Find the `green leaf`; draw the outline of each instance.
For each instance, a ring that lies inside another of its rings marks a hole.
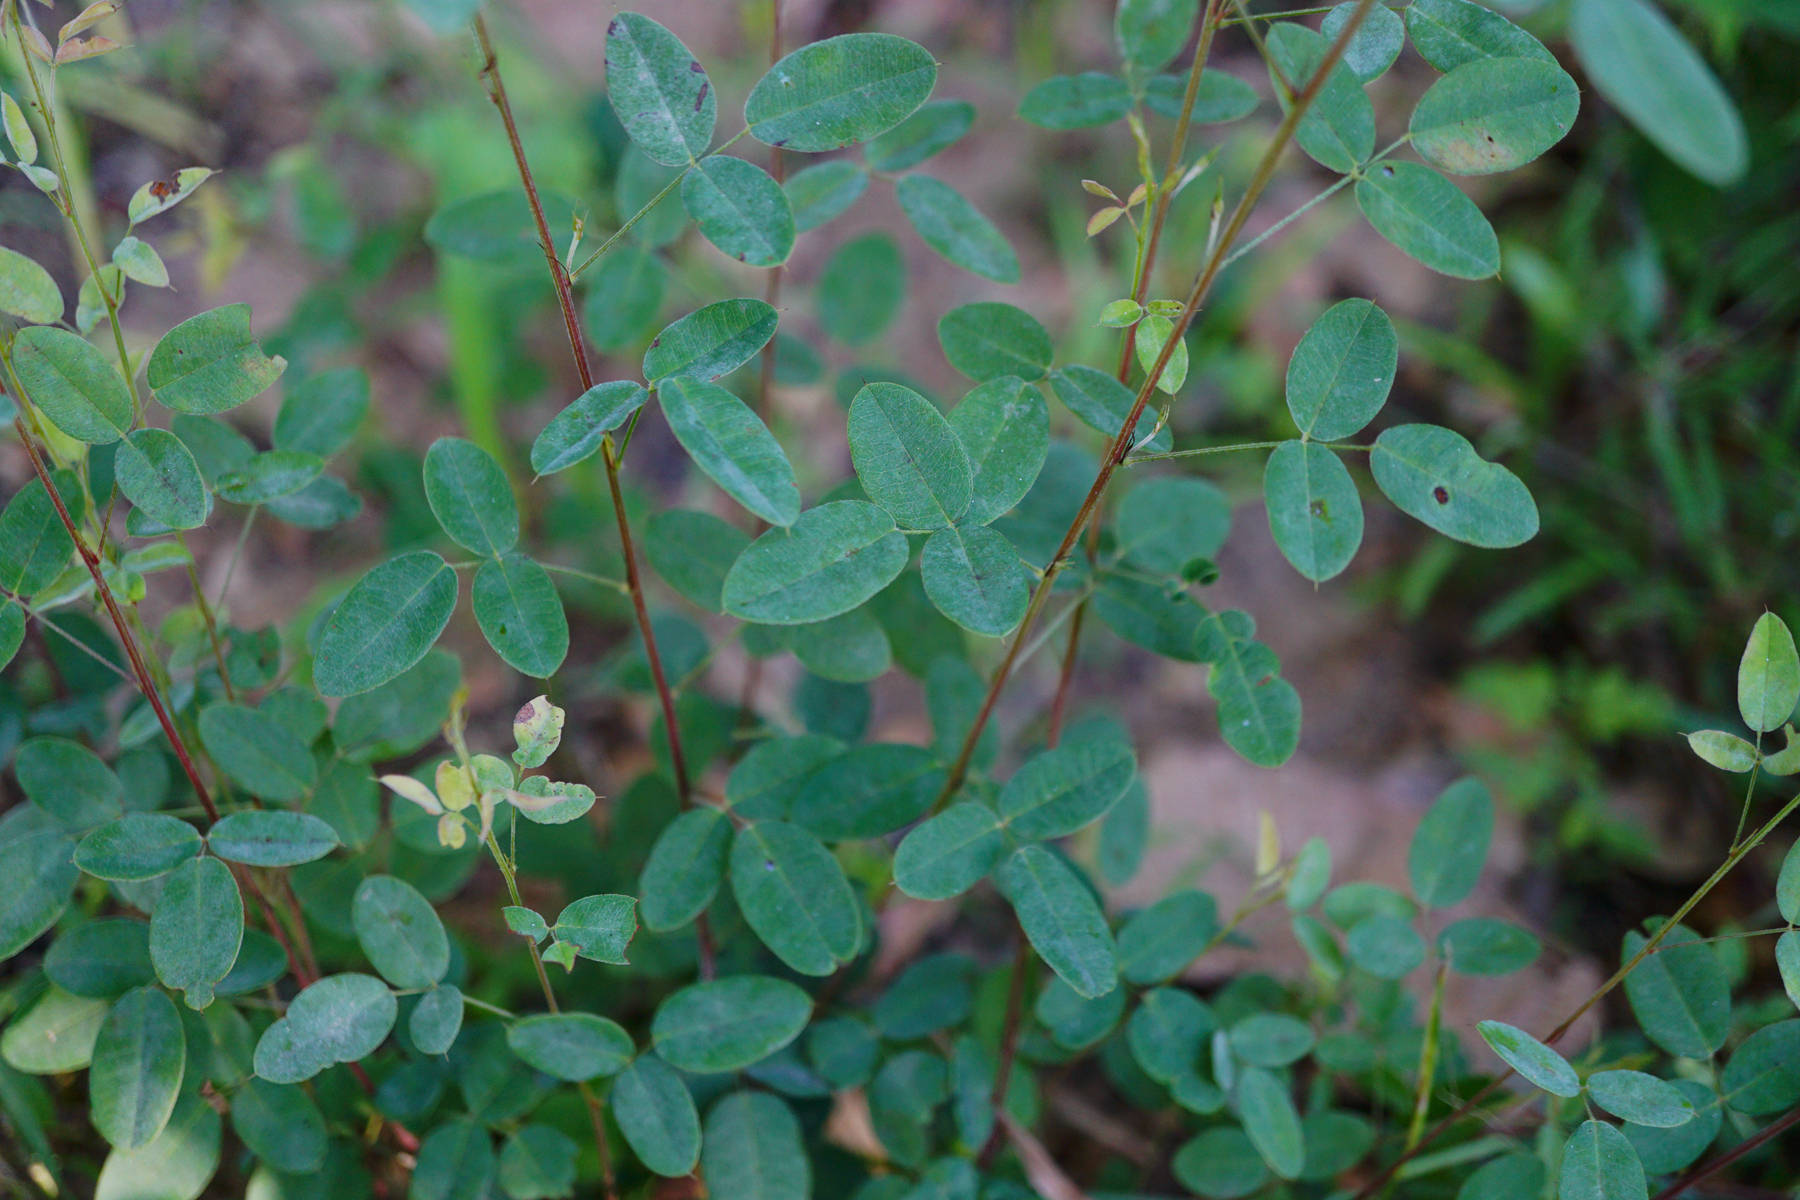
[[[1493,1159],[1468,1176],[1456,1194],[1456,1200],[1488,1200],[1492,1198],[1535,1198],[1544,1195],[1547,1172],[1542,1161],[1528,1153],[1515,1152]]]
[[[1713,949],[1685,927],[1677,926],[1663,938],[1657,951],[1644,958],[1625,979],[1625,994],[1645,1036],[1670,1054],[1705,1059],[1725,1043],[1730,1027],[1730,994],[1728,981]],[[1648,940],[1635,932],[1625,934],[1622,953],[1624,961],[1633,960]]]
[[[506,1037],[509,1047],[522,1060],[535,1069],[567,1082],[579,1082],[617,1074],[633,1057],[635,1049],[629,1034],[615,1022],[589,1013],[559,1013],[534,1016],[515,1021],[507,1027]]]
[[[1783,920],[1791,924],[1800,923],[1800,841],[1795,841],[1787,852],[1779,870],[1775,888],[1776,903]]]
[[[1528,58],[1484,58],[1456,68],[1433,85],[1416,106],[1409,126],[1414,147],[1429,163],[1455,174],[1488,174],[1514,169],[1542,155],[1568,133],[1580,108],[1576,82],[1554,64]]]
[[[1554,56],[1538,40],[1506,18],[1471,0],[1423,0],[1404,9],[1405,25],[1416,49],[1429,64],[1443,73],[1484,58],[1524,57],[1554,64]]]
[[[964,527],[985,525],[1017,506],[1033,485],[1044,463],[1049,444],[1049,413],[1041,392],[1014,376],[989,380],[973,389],[951,410],[948,420],[970,460],[972,471],[972,497],[961,519]]]
[[[1332,451],[1312,442],[1288,441],[1278,446],[1268,459],[1263,482],[1265,504],[1272,537],[1282,553],[1301,575],[1315,582],[1324,582],[1344,571],[1360,546],[1364,527],[1363,512],[1356,486],[1346,467]]]
[[[703,155],[712,141],[718,101],[704,70],[681,40],[659,23],[636,13],[626,12],[615,16],[608,26],[605,47],[606,78],[609,100],[629,136],[648,157],[664,166],[682,166]]]
[[[710,1195],[741,1200],[809,1200],[812,1194],[810,1161],[803,1146],[800,1125],[782,1099],[764,1092],[738,1091],[723,1096],[707,1114],[701,1148],[700,1173]]]
[[[1229,1031],[1229,1046],[1233,1055],[1247,1065],[1276,1070],[1297,1062],[1313,1049],[1316,1039],[1311,1028],[1300,1019],[1277,1013],[1256,1013],[1237,1021]]]
[[[966,101],[945,100],[926,103],[900,124],[870,140],[864,149],[865,158],[873,170],[892,173],[904,171],[920,164],[957,142],[972,126],[975,116],[975,107]]]
[[[775,526],[792,526],[800,514],[800,498],[793,469],[781,447],[758,416],[743,401],[719,385],[690,378],[675,377],[661,383],[656,394],[675,437],[703,472],[750,512]]]
[[[120,444],[114,460],[115,479],[121,492],[138,509],[157,522],[174,529],[194,529],[204,524],[211,510],[211,498],[191,452],[176,435],[156,428],[135,429]]]
[[[56,282],[44,268],[27,256],[11,249],[0,247],[0,311],[33,325],[51,325],[61,320],[65,310],[64,300]],[[6,99],[9,115],[17,106],[9,95]]]
[[[1399,13],[1382,4],[1370,8],[1344,52],[1343,61],[1360,82],[1366,85],[1383,75],[1397,58],[1405,43],[1405,27]],[[1346,0],[1328,11],[1320,25],[1320,32],[1328,42],[1336,39],[1347,24],[1356,7],[1354,0]]]
[[[1452,970],[1460,974],[1480,976],[1493,976],[1510,974],[1530,966],[1540,954],[1541,946],[1537,938],[1528,931],[1504,921],[1487,918],[1471,918],[1451,923],[1438,937],[1438,952],[1448,960]]]
[[[1396,980],[1402,978],[1423,963],[1426,953],[1424,941],[1408,920],[1384,915],[1374,915],[1357,922],[1347,933],[1345,947],[1348,957],[1358,968],[1381,979]]]
[[[407,1195],[409,1200],[483,1200],[492,1195],[491,1188],[497,1165],[488,1132],[478,1121],[467,1118],[456,1118],[443,1123],[429,1133],[421,1145]]]
[[[51,943],[43,958],[44,974],[53,984],[75,996],[113,999],[134,988],[156,982],[148,950],[148,927],[145,922],[126,918],[98,918],[65,930]]]
[[[171,285],[167,268],[157,251],[149,244],[133,236],[127,236],[120,241],[113,251],[111,258],[112,265],[130,279],[148,286],[162,288]],[[60,299],[58,314],[60,318]]]
[[[1120,637],[1167,657],[1194,662],[1202,661],[1198,643],[1208,614],[1185,593],[1135,577],[1111,574],[1102,576],[1100,588],[1094,599],[1095,611],[1105,625]]]
[[[938,321],[938,339],[950,364],[963,374],[979,382],[1011,375],[1030,382],[1045,377],[1055,354],[1048,331],[1029,313],[1006,303],[979,302],[951,309]]]
[[[1627,1125],[1622,1131],[1635,1149],[1646,1172],[1653,1175],[1668,1174],[1684,1169],[1700,1157],[1716,1138],[1722,1127],[1724,1118],[1723,1106],[1710,1085],[1693,1080],[1681,1079],[1673,1081],[1672,1086],[1694,1108],[1694,1116],[1684,1124],[1667,1129],[1636,1125]],[[1473,1196],[1457,1200],[1476,1200]]]
[[[796,737],[773,737],[751,748],[732,771],[726,783],[726,802],[739,815],[748,819],[790,819],[795,803],[820,766],[844,754],[844,745],[836,738],[815,734],[804,734]]]
[[[273,1170],[295,1174],[310,1174],[323,1168],[330,1145],[322,1113],[303,1089],[292,1085],[276,1085],[252,1077],[231,1099],[232,1127],[247,1148]]]
[[[0,103],[6,137],[21,164],[30,164],[36,161],[38,149],[36,136],[21,107],[10,94],[0,94]]]
[[[35,807],[71,829],[89,829],[122,815],[125,789],[118,777],[94,752],[77,743],[61,737],[34,737],[19,746],[15,766],[20,789]]]
[[[288,387],[274,425],[272,438],[275,448],[328,458],[348,445],[367,413],[369,405],[369,379],[365,372],[357,368],[346,367],[323,371]]]
[[[806,1026],[813,1005],[806,993],[792,983],[765,976],[737,975],[691,985],[664,999],[653,1016],[651,1035],[658,1054],[677,1069],[704,1074],[739,1071],[765,1059],[790,1044]]]
[[[922,816],[942,787],[943,777],[935,756],[925,748],[908,744],[871,743],[835,755],[798,779],[786,817],[822,839],[838,840],[880,837],[899,829]]]
[[[715,155],[705,158],[685,174],[681,189],[682,204],[708,241],[728,256],[753,267],[773,267],[785,262],[793,248],[796,230],[791,206],[780,185],[761,168],[739,157]]]
[[[547,1125],[531,1124],[518,1129],[507,1139],[499,1159],[497,1178],[502,1192],[513,1200],[549,1200],[572,1195],[576,1178],[579,1147],[570,1137]]]
[[[1695,1116],[1695,1106],[1671,1084],[1646,1073],[1630,1070],[1610,1070],[1594,1073],[1587,1081],[1589,1094],[1594,1103],[1611,1114],[1633,1124],[1661,1128],[1672,1128],[1685,1124]]]
[[[1559,1200],[1646,1200],[1648,1190],[1643,1168],[1631,1143],[1617,1128],[1597,1120],[1588,1120],[1578,1127],[1565,1144],[1558,1186]]]
[[[692,1172],[698,1161],[701,1145],[701,1127],[692,1096],[678,1073],[659,1058],[648,1054],[637,1057],[614,1081],[609,1099],[614,1117],[628,1145],[647,1169],[664,1177],[680,1177]]]
[[[886,673],[892,665],[892,653],[887,634],[871,612],[863,607],[827,620],[793,628],[789,642],[803,666],[815,675],[828,680],[853,683],[870,681]]]
[[[194,1200],[205,1191],[220,1162],[221,1118],[195,1090],[184,1093],[163,1132],[149,1144],[135,1149],[116,1149],[108,1155],[92,1188],[93,1200],[140,1200],[148,1194],[160,1200]],[[146,1193],[146,1181],[154,1181],[154,1191]]]
[[[1369,160],[1375,151],[1375,111],[1358,77],[1346,62],[1339,60],[1295,130],[1295,140],[1310,157],[1331,170],[1345,175]],[[1272,68],[1277,68],[1296,92],[1304,89],[1320,68],[1330,44],[1325,36],[1288,21],[1272,25],[1265,36]],[[1285,108],[1292,99],[1275,76],[1277,93]]]
[[[1103,914],[1092,893],[1063,860],[1038,844],[1018,848],[1001,863],[996,874],[997,884],[1015,912],[1033,948],[1076,993],[1090,998],[1105,994],[1117,986],[1116,946]]]
[[[1064,131],[1104,125],[1123,118],[1132,109],[1131,91],[1123,80],[1103,72],[1089,71],[1077,75],[1052,77],[1033,87],[1023,98],[1018,109],[1019,116],[1027,122],[1049,130]]]
[[[454,986],[442,985],[426,991],[415,1006],[409,1019],[408,1032],[415,1047],[422,1053],[429,1055],[445,1054],[451,1049],[460,1033],[465,1013],[465,1003],[461,991]]]
[[[112,1005],[106,1000],[75,997],[51,985],[23,1013],[10,1019],[0,1039],[0,1056],[12,1069],[32,1075],[62,1074],[88,1068],[97,1037]]]
[[[721,592],[725,611],[734,617],[765,624],[792,625],[822,620],[855,608],[893,581],[907,564],[907,542],[885,510],[863,501],[837,501],[805,511],[789,528],[769,530],[743,551],[727,575]]]
[[[1680,166],[1708,183],[1722,187],[1740,180],[1748,167],[1749,153],[1743,121],[1725,88],[1665,14],[1643,0],[1576,0],[1569,26],[1569,38],[1589,80],[1634,126]]]
[[[1083,364],[1054,369],[1050,375],[1051,385],[1059,400],[1081,421],[1109,437],[1115,437],[1137,398],[1134,391],[1107,373]],[[1162,452],[1173,448],[1173,436],[1167,428],[1149,437],[1156,426],[1156,413],[1147,405],[1134,430],[1133,441],[1146,451]]]
[[[647,523],[643,549],[648,560],[663,580],[689,601],[711,612],[721,612],[723,582],[732,565],[750,542],[741,530],[711,513],[679,509],[666,509],[653,514]]]
[[[26,610],[17,600],[0,601],[0,670],[10,663],[23,642],[26,630],[27,619]]]
[[[1800,697],[1800,658],[1793,636],[1784,622],[1774,614],[1765,612],[1754,625],[1738,667],[1737,692],[1739,708],[1747,727],[1758,732],[1770,732],[1781,728],[1793,714]]]
[[[1103,817],[1128,786],[1136,772],[1136,757],[1129,743],[1112,737],[1073,741],[1030,758],[1006,783],[999,794],[998,811],[1014,836],[1034,841],[1066,836]]]
[[[836,159],[804,168],[788,177],[784,186],[794,213],[797,232],[803,233],[820,226],[845,212],[866,190],[870,176],[861,166],[847,159]]]
[[[1191,477],[1158,477],[1134,486],[1120,501],[1113,524],[1114,550],[1121,560],[1153,573],[1187,578],[1191,570],[1211,559],[1223,546],[1230,528],[1231,506],[1225,494],[1213,484]]]
[[[1500,257],[1497,237],[1478,207],[1450,181],[1428,167],[1408,162],[1383,162],[1359,178],[1354,188],[1358,206],[1373,228],[1402,251],[1436,272],[1462,279],[1484,279],[1499,273]]]
[[[229,973],[238,955],[244,924],[243,903],[231,871],[218,858],[189,858],[167,876],[150,923],[150,953],[158,978],[168,987],[183,991],[189,1008],[204,1009],[212,1002],[215,985]]]
[[[1460,903],[1472,893],[1485,860],[1492,837],[1494,825],[1493,802],[1486,786],[1475,778],[1465,778],[1452,783],[1439,796],[1417,826],[1408,854],[1409,875],[1415,898],[1428,908],[1445,908]]]
[[[332,826],[314,815],[301,812],[247,809],[228,814],[212,826],[207,835],[209,849],[220,858],[259,867],[293,866],[323,858],[341,844]]]
[[[1208,893],[1182,889],[1133,915],[1119,931],[1117,941],[1121,974],[1128,982],[1142,987],[1173,979],[1202,954],[1220,929],[1216,903]]]
[[[75,847],[74,862],[82,870],[99,878],[117,881],[142,881],[165,874],[200,853],[202,844],[199,833],[187,822],[162,813],[130,813],[92,831]]]
[[[1727,1104],[1738,1112],[1754,1115],[1766,1115],[1790,1108],[1800,1099],[1800,1073],[1795,1073],[1794,1064],[1800,1057],[1800,1020],[1789,1019],[1765,1026],[1749,1036],[1736,1048],[1720,1077],[1719,1086]]]
[[[606,434],[621,425],[648,401],[649,393],[634,381],[613,381],[599,384],[585,392],[550,421],[534,442],[530,454],[532,469],[541,476],[556,473],[584,461],[599,449]]]
[[[972,468],[965,450],[948,422],[929,401],[911,389],[895,383],[871,383],[859,389],[849,411],[848,434],[852,460],[865,492],[905,528],[940,529],[954,522],[968,507],[973,491]]]
[[[1338,302],[1322,314],[1305,333],[1290,359],[1285,379],[1288,409],[1301,433],[1317,441],[1339,441],[1363,430],[1381,409],[1395,379],[1399,344],[1392,322],[1380,308],[1363,298]]]
[[[283,358],[266,356],[250,332],[251,308],[246,304],[234,304],[213,309],[175,325],[156,345],[147,361],[146,378],[157,400],[169,408],[185,413],[205,415],[230,410],[256,397],[278,379],[287,366]]]
[[[454,570],[439,556],[431,551],[414,551],[389,560],[367,572],[339,603],[326,622],[316,645],[313,672],[315,684],[323,696],[340,697],[369,692],[403,674],[422,660],[446,627],[455,607],[458,587]]]
[[[737,298],[714,302],[690,313],[665,327],[653,340],[642,361],[645,378],[654,387],[677,374],[706,382],[720,377],[749,361],[773,336],[779,319],[775,309],[759,299]]]
[[[297,451],[275,450],[257,454],[237,469],[222,473],[213,481],[219,498],[227,502],[248,506],[265,504],[295,493],[312,483],[320,474],[324,462],[316,455]]]
[[[352,519],[362,511],[362,501],[341,481],[332,477],[320,476],[296,492],[271,500],[266,507],[268,512],[283,521],[311,530],[329,529]]]
[[[424,487],[427,500],[439,524],[452,539],[465,548],[479,554],[501,556],[518,544],[519,514],[512,490],[500,465],[484,450],[468,440],[447,437],[434,440],[424,460]]]
[[[924,588],[933,605],[958,625],[983,636],[1001,637],[1018,627],[1028,606],[1034,578],[1014,547],[1003,535],[988,527],[955,526],[937,531],[928,539],[920,556]]]
[[[1210,643],[1200,654],[1212,663],[1207,687],[1217,702],[1221,734],[1234,751],[1253,764],[1266,767],[1280,766],[1296,750],[1301,722],[1301,701],[1293,686],[1279,677],[1280,663],[1267,645],[1249,638],[1249,618],[1239,611],[1208,618],[1198,634]]]
[[[14,342],[12,364],[25,395],[63,434],[94,445],[113,443],[131,427],[134,410],[132,394],[116,368],[92,345],[75,333],[49,326],[34,326],[20,331]]]
[[[912,174],[901,177],[895,191],[903,213],[919,236],[945,259],[981,277],[1000,283],[1017,283],[1020,278],[1019,261],[1003,234],[978,210],[952,187],[928,175]]]
[[[1375,481],[1386,496],[1405,512],[1446,536],[1478,547],[1507,548],[1521,544],[1538,533],[1538,510],[1526,486],[1508,469],[1481,459],[1471,444],[1456,432],[1433,425],[1412,424],[1390,427],[1377,438],[1370,462]]]
[[[1699,758],[1716,768],[1735,773],[1747,773],[1756,766],[1758,758],[1756,746],[1742,737],[1722,731],[1707,730],[1691,732],[1685,735],[1691,749]]]
[[[640,346],[657,327],[668,284],[668,271],[662,260],[650,249],[630,243],[621,243],[593,268],[588,280],[582,313],[584,326],[596,347],[610,354],[623,354]],[[671,205],[665,211],[680,212]]]
[[[904,306],[906,291],[905,265],[898,244],[885,233],[877,231],[843,242],[822,269],[815,289],[819,323],[828,335],[847,345],[862,345],[881,336]]]
[[[1168,317],[1153,313],[1144,317],[1137,327],[1133,343],[1135,360],[1147,377],[1152,372],[1174,332],[1174,324]],[[1177,341],[1161,373],[1156,376],[1155,388],[1171,396],[1179,392],[1186,380],[1189,364],[1188,347],[1184,336],[1182,340]]]
[[[173,1112],[184,1074],[186,1047],[184,1032],[176,1008],[164,993],[152,987],[140,987],[119,998],[101,1026],[91,1054],[90,1093],[94,1126],[114,1147],[130,1150],[147,1145],[165,1128]]]
[[[822,152],[870,139],[898,125],[924,102],[935,84],[938,66],[929,51],[905,38],[879,33],[852,33],[811,43],[777,61],[752,89],[745,103],[745,118],[752,136],[765,144],[797,152]]]
[[[1198,15],[1198,0],[1121,0],[1114,14],[1114,41],[1121,58],[1139,75],[1153,73],[1172,62],[1185,47]]]
[[[1211,63],[1202,76],[1190,119],[1193,124],[1227,123],[1238,120],[1254,111],[1259,105],[1258,93],[1251,85]],[[1172,120],[1178,120],[1185,103],[1186,77],[1162,75],[1148,81],[1143,102],[1151,111]]]
[[[1002,821],[989,809],[975,802],[956,803],[909,832],[895,851],[893,871],[896,885],[909,896],[930,900],[944,900],[957,896],[974,886],[992,870],[1006,849]]]
[[[409,989],[431,988],[443,978],[450,966],[450,948],[445,930],[430,902],[411,884],[389,875],[372,875],[362,881],[355,891],[351,919],[359,944],[373,967],[395,987]]]
[[[61,574],[74,550],[73,542],[58,515],[53,501],[40,480],[32,479],[16,491],[0,515],[0,588],[17,595],[28,596],[43,589]]]
[[[1254,1194],[1268,1182],[1269,1171],[1262,1157],[1245,1133],[1237,1127],[1227,1125],[1209,1129],[1183,1144],[1177,1152],[1172,1164],[1173,1173],[1182,1186],[1210,1200],[1233,1200]]]
[[[700,807],[681,814],[666,826],[653,845],[639,880],[642,920],[648,928],[658,931],[673,930],[689,923],[709,906],[723,877],[732,837],[731,823],[717,808]]]
[[[1180,1079],[1198,1080],[1201,1060],[1217,1024],[1210,1008],[1190,992],[1175,987],[1158,987],[1145,992],[1127,1027],[1127,1040],[1133,1057],[1151,1078],[1168,1086]]]
[[[1516,1027],[1488,1019],[1477,1024],[1478,1032],[1496,1054],[1523,1078],[1537,1087],[1556,1096],[1573,1097],[1580,1093],[1581,1083],[1572,1066],[1556,1051]]]
[[[198,722],[202,741],[210,757],[237,783],[260,798],[285,802],[298,801],[307,795],[316,780],[316,765],[308,748],[293,731],[269,714],[237,704],[215,703],[202,711]]]
[[[470,604],[485,638],[503,660],[520,673],[537,678],[549,678],[562,665],[569,648],[569,628],[560,597],[547,571],[535,561],[515,552],[483,563],[473,581]]]
[[[554,937],[573,946],[580,957],[593,961],[617,965],[627,964],[627,951],[637,929],[636,902],[632,897],[615,894],[604,894],[583,897],[569,904],[560,912],[551,932]]]
[[[828,976],[855,957],[862,937],[861,913],[839,862],[811,834],[798,826],[778,821],[764,821],[742,827],[735,836],[730,857],[730,876],[734,894],[748,924],[783,963],[803,975]]]
[[[1265,1068],[1246,1067],[1239,1076],[1236,1096],[1239,1113],[1252,1144],[1274,1173],[1285,1179],[1298,1178],[1305,1161],[1305,1145],[1300,1119],[1285,1085]]]
[[[285,1016],[266,1028],[254,1051],[255,1074],[273,1083],[300,1083],[336,1063],[361,1061],[381,1045],[395,1024],[399,1004],[385,983],[370,974],[346,973],[325,977],[305,988],[290,1002]]]

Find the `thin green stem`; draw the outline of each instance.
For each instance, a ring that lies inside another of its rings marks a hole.
[[[1345,175],[1302,204],[1258,235],[1245,243],[1225,258],[1225,266],[1230,265],[1259,247],[1310,210],[1354,181],[1352,176]]]
[[[674,177],[641,208],[629,218],[593,252],[566,273],[571,281],[577,279],[594,263],[613,249],[633,227],[679,186],[698,162],[690,162],[679,170]],[[708,153],[713,154],[721,153],[749,133],[747,126]]]
[[[539,563],[546,571],[582,580],[596,585],[602,586],[628,594],[630,589],[626,582],[579,569],[546,562]]]
[[[463,998],[465,1004],[490,1013],[505,1019],[516,1019],[517,1014],[498,1006],[465,994]]]
[[[1132,466],[1149,462],[1277,448],[1291,439],[1224,444],[1217,446],[1193,448],[1150,454],[1136,454],[1128,458],[1123,465]],[[1327,449],[1342,452],[1370,452],[1375,448],[1371,445],[1346,443],[1315,443]]]
[[[1416,1145],[1423,1134],[1432,1096],[1432,1084],[1436,1074],[1440,1032],[1449,961],[1446,957],[1441,961],[1436,972],[1427,1022],[1422,1039],[1413,1111],[1406,1137],[1405,1147],[1409,1149]]]
[[[24,597],[0,590],[0,597],[18,604],[28,617],[52,631],[64,640],[127,683],[135,681],[113,661],[102,656],[91,647],[55,623],[40,610],[32,608]]]

